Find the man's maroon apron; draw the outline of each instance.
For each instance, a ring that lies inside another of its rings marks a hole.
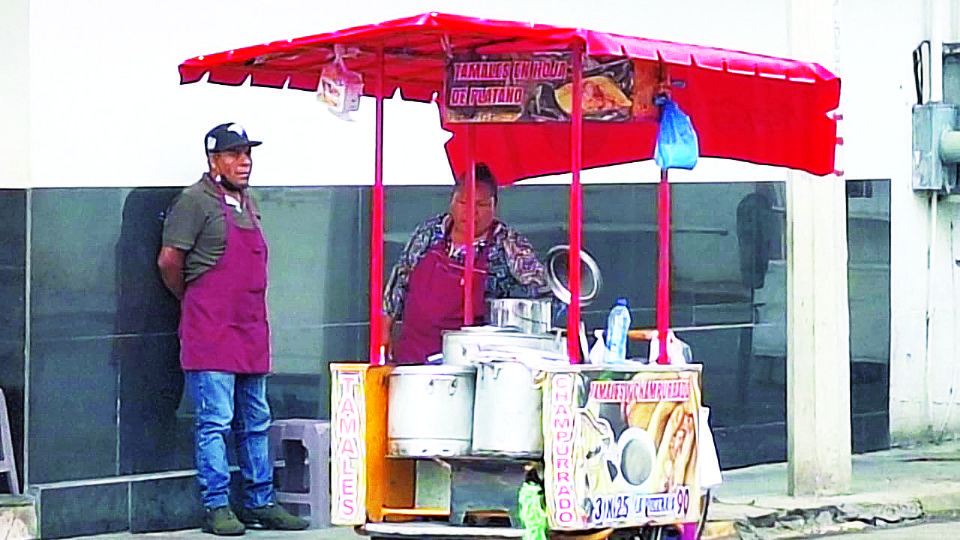
[[[424,363],[428,356],[442,351],[442,331],[460,329],[463,325],[464,306],[463,289],[464,267],[450,259],[443,242],[439,242],[428,250],[412,272],[405,300],[400,333],[393,347],[393,359],[398,364]],[[474,321],[480,324],[484,319],[488,309],[484,301],[487,270],[488,266],[487,249],[483,248],[476,258],[472,287]]]
[[[253,228],[241,228],[235,222],[232,213],[220,195],[219,202],[225,216],[226,248],[216,264],[187,285],[181,305],[181,318],[179,330],[181,345],[181,366],[183,370],[203,370],[250,374],[268,373],[270,369],[269,332],[265,299],[267,280],[267,247],[256,217],[248,205],[244,211],[251,212]]]

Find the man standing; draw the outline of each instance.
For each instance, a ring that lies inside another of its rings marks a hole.
[[[158,265],[165,285],[181,302],[180,338],[181,346],[180,362],[194,407],[196,431],[196,465],[204,510],[203,531],[219,535],[242,535],[247,523],[274,529],[298,530],[307,528],[308,522],[287,512],[274,502],[273,465],[268,456],[268,437],[271,415],[266,396],[266,376],[270,370],[269,332],[266,312],[267,248],[259,223],[259,210],[247,190],[252,166],[251,148],[262,143],[250,140],[241,125],[229,123],[216,126],[204,137],[209,169],[198,182],[184,189],[173,204],[165,220]],[[243,479],[243,494],[237,515],[231,511],[228,499],[229,473],[225,438],[234,422],[238,463]]]

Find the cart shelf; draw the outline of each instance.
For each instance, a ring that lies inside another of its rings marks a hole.
[[[358,527],[359,532],[375,537],[428,538],[444,538],[455,537],[461,539],[475,538],[482,539],[513,539],[522,538],[524,530],[520,528],[456,526],[439,523],[406,523],[370,522]]]

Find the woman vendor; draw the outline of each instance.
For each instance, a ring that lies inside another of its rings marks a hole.
[[[459,178],[454,187],[448,212],[429,219],[417,227],[390,274],[384,295],[384,341],[393,364],[423,364],[430,355],[442,352],[442,331],[461,329],[464,317],[463,278],[467,229],[467,195],[463,178]],[[488,308],[486,300],[496,298],[533,298],[548,290],[546,269],[538,259],[528,239],[496,218],[498,195],[496,182],[488,167],[481,163],[475,168],[475,238],[470,242],[475,250],[473,293],[474,322],[481,324],[485,321]],[[402,321],[396,340],[390,341],[395,321]]]

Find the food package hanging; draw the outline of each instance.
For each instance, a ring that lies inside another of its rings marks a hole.
[[[668,99],[663,99],[659,129],[656,141],[654,155],[655,161],[659,168],[664,169],[676,168],[693,169],[697,162],[699,155],[699,147],[697,134],[688,115],[681,110],[674,102]]]
[[[318,94],[318,99],[327,105],[329,110],[335,115],[346,120],[350,120],[349,112],[358,110],[363,89],[363,82],[362,77],[359,73],[349,70],[344,63],[343,58],[357,54],[357,50],[345,50],[340,44],[334,45],[335,59],[322,69]]]

